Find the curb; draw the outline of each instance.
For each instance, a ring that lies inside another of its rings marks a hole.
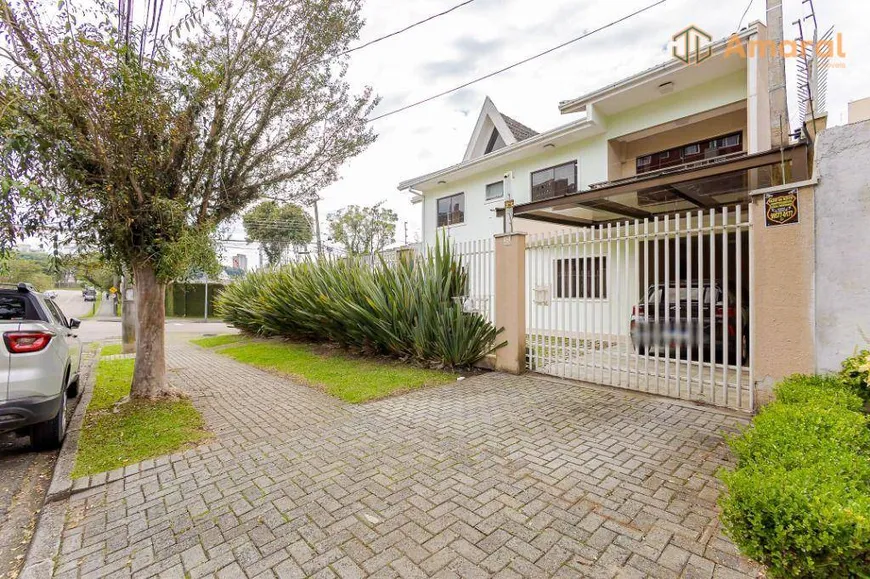
[[[92,397],[97,365],[100,359],[99,350],[96,350],[94,356],[89,359],[86,373],[80,372],[84,379],[76,408],[68,425],[68,430],[57,459],[49,488],[47,493],[18,579],[39,579],[50,577],[54,570],[55,558],[60,549],[61,538],[67,507],[61,501],[69,497],[72,490],[71,473],[74,467],[81,427],[88,406]]]
[[[96,368],[100,358],[99,349],[90,362],[78,404],[72,418],[69,423],[67,433],[63,443],[57,460],[52,478],[45,500],[45,505],[66,498],[70,495],[73,486],[71,476],[74,466],[82,424],[93,393],[96,374]]]

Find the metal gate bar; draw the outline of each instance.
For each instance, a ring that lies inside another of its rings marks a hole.
[[[751,223],[745,207],[736,206],[663,216],[529,236],[526,249],[527,317],[527,365],[533,371],[750,411],[754,402],[751,368],[752,345],[749,341],[751,316],[751,291],[749,243]]]

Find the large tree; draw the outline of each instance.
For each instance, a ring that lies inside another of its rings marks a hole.
[[[331,239],[341,244],[349,255],[368,255],[378,252],[394,241],[398,216],[393,210],[383,207],[383,202],[370,207],[351,205],[328,215]]]
[[[210,234],[216,226],[263,196],[285,200],[335,181],[339,166],[375,140],[365,120],[376,103],[369,89],[354,95],[345,79],[348,49],[362,26],[359,0],[207,0],[191,4],[179,21],[161,24],[163,2],[94,1],[84,10],[71,0],[55,4],[36,0],[0,0],[0,63],[0,160],[4,164],[0,188],[14,208],[3,207],[5,222],[0,246],[7,247],[22,235],[59,232],[82,246],[100,248],[108,260],[132,270],[136,286],[138,326],[132,397],[157,398],[175,393],[166,383],[164,352],[164,290],[167,282],[214,259]],[[147,10],[133,15],[134,4]]]
[[[271,266],[277,265],[288,246],[304,246],[313,240],[312,221],[308,214],[298,205],[290,203],[283,204],[270,200],[259,204],[245,213],[242,220],[248,239],[259,242]]]

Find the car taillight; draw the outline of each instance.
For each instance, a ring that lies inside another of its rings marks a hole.
[[[4,333],[4,339],[7,349],[10,353],[28,353],[41,351],[46,348],[55,334],[50,332],[9,331]]]
[[[637,305],[632,307],[632,315],[635,316],[643,316],[645,311],[643,305]]]

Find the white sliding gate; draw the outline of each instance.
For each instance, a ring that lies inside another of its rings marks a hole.
[[[747,208],[738,206],[600,225],[566,232],[528,236],[526,246],[527,312],[527,368],[537,372],[750,411],[754,408],[749,325],[751,314],[750,246],[751,224]]]

